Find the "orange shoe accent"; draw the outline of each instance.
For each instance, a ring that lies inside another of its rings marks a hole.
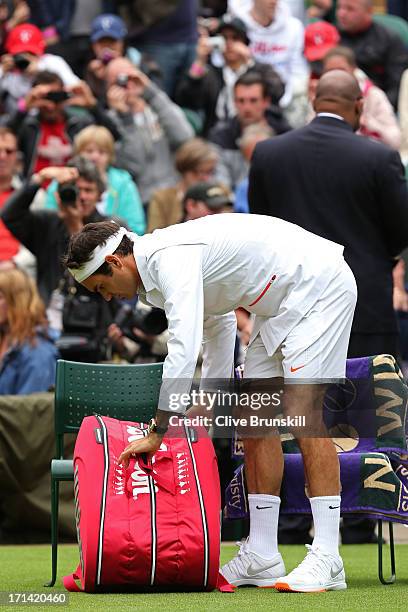
[[[293,373],[304,367],[305,367],[306,364],[303,364],[303,365],[296,367],[291,366],[290,371]]]
[[[287,592],[308,593],[315,593],[326,592],[325,588],[320,590],[314,591],[298,591],[293,589],[286,583],[281,582],[277,582],[276,584],[275,582],[275,589],[281,592]]]

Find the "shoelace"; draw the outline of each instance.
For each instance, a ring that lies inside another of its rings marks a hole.
[[[306,574],[310,574],[323,582],[326,578],[328,572],[332,566],[333,556],[324,552],[320,549],[315,549],[310,545],[306,545],[308,552],[305,558],[291,573],[294,577],[302,577]]]
[[[235,543],[239,548],[238,555],[232,559],[227,563],[227,567],[231,570],[230,571],[238,575],[246,574],[246,568],[243,562],[243,557],[250,553],[247,547],[248,543],[248,539],[244,539]]]

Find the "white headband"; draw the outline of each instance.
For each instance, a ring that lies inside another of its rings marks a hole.
[[[93,274],[105,261],[105,257],[114,253],[121,242],[123,237],[128,233],[127,229],[121,226],[118,231],[107,239],[104,245],[99,245],[92,251],[90,259],[79,268],[67,268],[77,282],[81,283]]]

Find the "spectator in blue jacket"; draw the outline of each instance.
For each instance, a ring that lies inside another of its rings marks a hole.
[[[130,229],[140,235],[145,232],[146,224],[144,211],[138,190],[130,174],[125,170],[117,168],[112,165],[114,158],[114,140],[109,130],[102,126],[95,126],[91,125],[80,131],[74,139],[74,153],[91,160],[97,166],[105,181],[107,188],[103,194],[97,208],[100,213],[107,216],[115,216],[125,220]],[[55,196],[58,185],[55,180],[48,187],[45,208],[57,210],[58,206]]]
[[[48,327],[44,305],[40,298],[34,281],[22,271],[17,269],[0,270],[0,395],[21,395],[44,391],[48,390],[55,383],[55,370],[58,353],[47,332]]]

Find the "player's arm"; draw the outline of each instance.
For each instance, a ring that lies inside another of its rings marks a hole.
[[[159,448],[170,418],[173,414],[184,414],[188,404],[187,398],[189,394],[203,337],[203,308],[202,245],[181,245],[164,249],[156,254],[149,264],[149,270],[164,299],[164,307],[168,323],[168,353],[163,365],[163,377],[156,417],[156,431],[128,446],[118,459],[127,468],[130,456],[141,453],[154,454]]]

